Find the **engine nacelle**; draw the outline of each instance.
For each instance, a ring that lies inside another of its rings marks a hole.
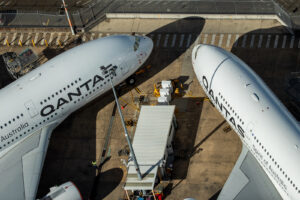
[[[50,188],[50,192],[40,200],[83,200],[82,196],[81,196],[80,192],[73,182],[67,182],[59,186],[55,186]]]

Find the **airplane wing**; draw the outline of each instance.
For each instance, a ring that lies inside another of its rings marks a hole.
[[[40,177],[49,141],[52,131],[55,126],[51,125],[43,128],[31,134],[30,136],[0,157],[0,189],[1,199],[12,200],[30,200],[35,199],[36,192],[37,190]]]
[[[282,198],[268,177],[251,152],[248,151],[247,146],[243,145],[242,151],[233,169],[222,190],[217,200],[254,200],[252,199],[260,200],[271,199],[273,200],[282,199]]]

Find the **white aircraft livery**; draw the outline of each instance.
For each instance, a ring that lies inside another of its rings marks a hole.
[[[243,144],[242,151],[218,198],[222,200],[243,199],[243,200],[274,199],[287,199],[300,200],[300,131],[298,123],[266,85],[246,64],[234,55],[218,47],[200,44],[194,47],[192,54],[192,62],[195,73],[202,87],[211,101],[239,136]]]
[[[136,71],[145,61],[149,56],[153,48],[153,41],[148,37],[119,35],[103,38],[88,42],[67,51],[54,58],[0,90],[0,176],[1,180],[0,189],[0,199],[9,200],[31,200],[35,198],[42,168],[52,130],[73,112],[92,100],[111,89],[110,79],[112,79],[114,85],[121,83]]]

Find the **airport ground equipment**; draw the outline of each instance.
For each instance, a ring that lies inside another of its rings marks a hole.
[[[154,185],[156,180],[163,180],[167,175],[166,168],[172,164],[174,157],[172,142],[177,124],[174,114],[175,109],[175,105],[166,105],[150,106],[142,105],[132,145],[135,151],[137,161],[138,161],[143,179],[139,180],[132,160],[128,161],[127,175],[124,189],[127,194],[143,191],[144,194],[152,195],[155,191]]]
[[[18,55],[14,52],[9,52],[2,54],[2,58],[5,64],[7,70],[13,79],[17,79],[22,76],[34,69],[39,65],[36,61],[38,60],[38,56],[34,53],[32,49],[26,48],[28,49],[26,49]]]

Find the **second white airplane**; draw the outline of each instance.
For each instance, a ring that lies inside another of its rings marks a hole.
[[[124,81],[138,69],[150,55],[153,48],[153,43],[151,39],[147,37],[119,35],[103,38],[88,42],[65,52],[50,60],[46,63],[12,83],[6,87],[0,90],[0,178],[0,199],[11,200],[20,200],[22,199],[31,200],[35,198],[42,168],[52,130],[73,112],[107,91],[111,89],[110,78],[115,85]]]
[[[260,199],[287,199],[300,200],[300,131],[298,123],[267,86],[247,65],[234,55],[220,48],[213,46],[200,44],[194,47],[192,54],[192,61],[195,73],[202,87],[207,95],[218,110],[224,117],[239,136],[243,144],[243,148],[239,158],[220,194],[218,198],[224,200],[241,199],[257,200]]]

